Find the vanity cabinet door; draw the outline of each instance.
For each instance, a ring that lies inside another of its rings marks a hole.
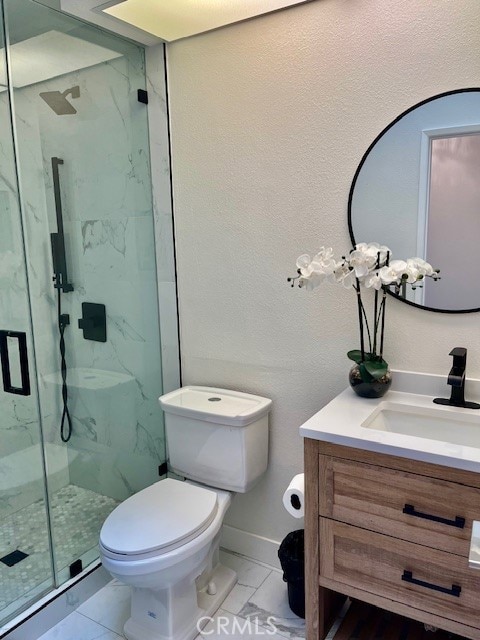
[[[329,588],[338,587],[340,592],[346,586],[406,605],[412,608],[476,628],[480,626],[479,612],[480,572],[469,568],[467,560],[458,556],[379,534],[331,520],[320,518],[320,584]]]
[[[324,455],[319,455],[319,511],[322,516],[458,555],[468,558],[473,520],[480,519],[480,490],[460,484],[397,470]]]

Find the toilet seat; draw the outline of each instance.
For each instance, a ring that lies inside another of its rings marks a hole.
[[[119,559],[146,558],[164,554],[184,545],[198,536],[207,529],[214,519],[218,508],[217,492],[188,483],[168,478],[160,481],[132,496],[122,503],[107,517],[100,534],[100,545],[106,553]]]

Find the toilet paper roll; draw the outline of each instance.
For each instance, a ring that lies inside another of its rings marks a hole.
[[[285,508],[289,514],[296,518],[304,518],[304,473],[294,476],[285,492],[283,496],[283,503]]]

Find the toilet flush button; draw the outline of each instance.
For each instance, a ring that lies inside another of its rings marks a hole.
[[[211,581],[208,583],[207,590],[208,595],[216,595],[217,591],[217,589],[216,585],[214,581]]]

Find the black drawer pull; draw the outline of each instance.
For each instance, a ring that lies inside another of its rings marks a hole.
[[[403,513],[416,517],[440,523],[462,529],[465,527],[465,518],[456,516],[454,520],[449,519],[417,511],[416,511],[414,506],[410,504],[405,504],[403,509]]]
[[[403,581],[430,589],[456,597],[459,597],[461,593],[461,587],[453,584],[451,588],[444,587],[414,578],[411,571],[404,570],[402,577]]]

